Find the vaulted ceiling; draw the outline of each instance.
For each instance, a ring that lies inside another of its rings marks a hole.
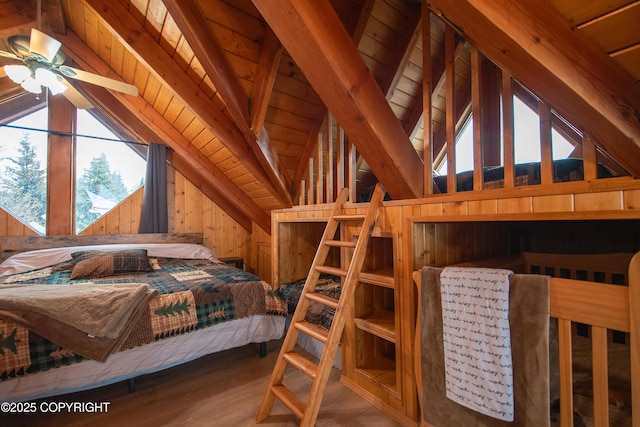
[[[359,176],[363,183],[379,179],[394,198],[422,197],[422,17],[420,0],[42,0],[42,29],[61,42],[69,62],[87,71],[136,85],[140,94],[136,97],[80,82],[73,82],[81,93],[140,140],[165,143],[172,148],[171,163],[246,228],[255,223],[266,230],[270,227],[269,211],[296,204],[297,192],[327,114],[332,115],[355,145],[362,160]],[[452,25],[461,37],[456,39],[456,91],[461,101],[469,91],[469,43],[533,91],[584,133],[590,135],[631,173],[640,176],[640,2],[625,0],[545,0],[515,1],[477,0],[434,0],[426,2],[434,13],[430,17],[432,71],[435,91],[440,90],[444,66],[444,21]],[[36,1],[0,0],[0,47],[9,35],[28,34],[36,24]],[[8,79],[0,77],[0,98],[15,98],[21,90]],[[435,101],[434,135],[444,126]],[[468,102],[460,102],[458,116],[468,106]]]

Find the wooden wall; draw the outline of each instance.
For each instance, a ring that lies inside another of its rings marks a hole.
[[[244,259],[246,268],[270,283],[271,273],[270,236],[258,226],[253,227],[254,232],[251,234],[236,222],[219,207],[173,168],[168,168],[168,191],[175,196],[169,199],[169,232],[182,233],[202,232],[204,236],[204,244],[215,251],[219,257],[240,257]],[[124,234],[137,233],[142,201],[143,189],[141,188],[120,203],[109,212],[82,232],[83,235]],[[37,233],[0,208],[0,236],[20,236],[37,235]]]
[[[38,233],[14,217],[4,209],[0,207],[0,236],[33,236]]]

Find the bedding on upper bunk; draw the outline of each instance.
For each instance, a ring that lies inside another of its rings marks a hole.
[[[560,182],[579,181],[584,179],[584,171],[583,160],[578,158],[567,158],[553,161],[554,182]],[[540,162],[515,164],[515,186],[523,186],[541,184]],[[504,166],[486,166],[484,170],[484,189],[504,188]],[[473,170],[456,173],[456,180],[457,192],[473,191]],[[597,178],[609,178],[619,176],[616,172],[605,165],[598,163],[597,168]],[[433,181],[439,193],[447,193],[447,175],[433,176]],[[373,184],[359,192],[357,196],[357,202],[370,202],[374,187]],[[384,200],[391,200],[387,193]]]
[[[584,171],[583,160],[578,158],[568,158],[553,161],[554,173],[554,182],[558,182],[579,181],[584,179]],[[515,186],[537,185],[541,183],[540,162],[533,162],[529,163],[515,164]],[[484,167],[484,189],[504,188],[504,166]],[[473,170],[462,172],[457,174],[457,192],[473,191]],[[597,170],[598,178],[608,178],[618,176],[615,172],[603,164],[597,164]],[[447,193],[447,175],[434,176],[434,182],[441,193]]]
[[[19,288],[22,300],[15,305],[0,304],[0,379],[4,380],[82,361],[88,358],[103,361],[109,354],[236,319],[257,315],[271,315],[284,318],[287,314],[284,302],[270,286],[256,276],[215,259],[214,254],[187,249],[183,254],[195,258],[173,258],[166,251],[155,249],[132,249],[118,244],[118,251],[108,251],[101,247],[64,248],[63,255],[39,252],[34,255],[38,259],[34,265],[21,253],[18,268],[10,258],[0,265],[0,271],[18,271],[17,273],[0,276],[0,300],[5,301]],[[101,291],[104,298],[108,295],[124,298],[116,290],[131,287],[143,295],[123,303],[130,308],[130,324],[120,325],[116,333],[112,327],[105,333],[96,319],[76,319],[74,312],[95,311],[98,316],[111,315],[107,304],[100,308],[90,307],[91,297],[85,301],[77,294],[66,292],[76,290],[81,294],[90,294],[95,300],[96,296],[92,291]],[[36,301],[32,304],[25,301],[24,292],[32,290]],[[117,340],[106,348],[94,342],[102,339]],[[59,325],[72,331],[71,335],[61,334]],[[51,304],[51,310],[38,309],[38,304]],[[48,292],[59,294],[60,299],[48,298]],[[174,246],[170,252],[180,257],[180,250]],[[24,272],[25,266],[38,267]],[[166,256],[149,256],[149,252]],[[50,327],[46,322],[51,322],[57,327]],[[95,333],[103,333],[105,337],[98,337]]]
[[[285,301],[289,315],[293,315],[297,306],[305,284],[306,278],[281,285],[277,291],[280,297]],[[305,320],[318,325],[327,330],[329,329],[336,310],[311,300]],[[340,297],[341,289],[341,284],[340,277],[322,273],[318,279],[315,290],[319,293],[337,299]]]

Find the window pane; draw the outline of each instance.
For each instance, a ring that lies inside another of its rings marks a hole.
[[[0,131],[0,168],[2,175],[0,182],[0,205],[18,219],[40,234],[46,234],[46,190],[47,168],[47,133],[34,130],[16,129],[2,126]],[[48,129],[48,108],[43,108],[10,123],[11,126],[34,129]]]
[[[78,135],[85,135],[93,137],[77,136],[76,141],[76,174],[77,178],[76,189],[76,233],[79,233],[102,216],[140,187],[143,183],[146,166],[146,161],[125,142],[111,141],[119,138],[86,110],[78,110],[77,131]],[[96,139],[97,137],[106,139]]]
[[[538,114],[521,101],[520,98],[513,96],[514,114],[514,155],[516,164],[541,161],[540,140],[540,122]]]

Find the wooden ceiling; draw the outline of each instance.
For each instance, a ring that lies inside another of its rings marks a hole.
[[[401,0],[109,0],[42,0],[42,29],[61,41],[69,61],[88,71],[137,85],[141,95],[134,97],[79,82],[77,88],[140,140],[164,142],[172,148],[174,166],[242,224],[255,223],[266,230],[270,228],[269,211],[294,205],[299,187],[317,140],[317,134],[330,111],[359,150],[363,160],[358,178],[365,184],[379,178],[395,199],[422,196],[422,72],[421,1]],[[465,39],[456,38],[456,93],[459,117],[463,117],[469,105],[469,43],[564,114],[580,129],[601,138],[605,151],[627,160],[625,167],[636,175],[640,172],[640,111],[640,2],[625,0],[532,0],[528,2],[480,0],[435,0],[427,2],[435,13],[430,17],[435,135],[444,132],[442,78],[444,71],[444,21],[451,23]],[[0,47],[10,34],[27,34],[36,24],[36,1],[0,0]],[[6,78],[0,78],[0,97],[13,98],[19,89]]]

